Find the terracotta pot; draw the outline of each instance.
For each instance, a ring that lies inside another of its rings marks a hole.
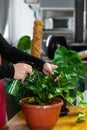
[[[28,104],[26,103],[29,98],[25,98],[20,100],[20,104],[22,107],[23,113],[25,117],[25,119],[28,125],[31,130],[51,130],[54,126],[60,115],[61,107],[63,104],[63,103],[62,99],[56,98],[53,99],[57,101],[55,102],[59,101],[57,102],[59,103],[55,104],[42,106],[38,105],[34,105]]]

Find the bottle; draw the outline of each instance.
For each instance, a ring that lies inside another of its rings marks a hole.
[[[18,80],[15,79],[11,80],[11,81],[6,87],[6,92],[7,92],[12,95],[15,96],[19,93],[18,92],[22,86],[22,84],[21,80]]]

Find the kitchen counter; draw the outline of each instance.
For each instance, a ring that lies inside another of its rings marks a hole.
[[[85,120],[79,123],[76,122],[78,111],[77,113],[76,109],[71,106],[68,106],[69,110],[70,110],[68,114],[65,116],[60,117],[56,124],[52,130],[87,130],[87,118],[86,116]],[[6,125],[0,130],[30,130],[27,125],[25,121],[24,117],[22,113],[22,111],[20,111],[20,112],[16,114],[13,118],[6,123]],[[83,109],[86,111],[87,111],[87,108]]]

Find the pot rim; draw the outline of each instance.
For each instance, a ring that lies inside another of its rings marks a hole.
[[[43,106],[39,105],[28,104],[24,102],[23,101],[30,98],[31,97],[25,97],[27,98],[22,98],[19,102],[20,105],[25,107],[34,108],[35,108],[35,107],[39,109],[40,108],[51,108],[49,107],[54,108],[55,107],[62,106],[64,104],[62,99],[60,98],[53,98],[55,99],[59,101],[59,102],[54,104],[44,105]]]

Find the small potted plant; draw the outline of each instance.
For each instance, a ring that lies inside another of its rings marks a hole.
[[[61,107],[59,107],[59,103],[62,107],[63,103],[58,97],[59,96],[61,96],[72,105],[79,111],[78,120],[79,121],[83,119],[87,114],[79,109],[74,103],[77,97],[79,97],[79,101],[78,106],[83,107],[87,106],[87,103],[83,102],[83,96],[80,84],[79,83],[79,82],[82,78],[84,81],[83,73],[86,73],[86,67],[83,63],[79,56],[78,56],[77,52],[71,50],[67,50],[65,47],[61,46],[56,50],[54,57],[54,60],[51,62],[58,65],[58,68],[55,70],[53,75],[49,75],[47,76],[40,72],[36,70],[34,70],[32,76],[27,76],[23,84],[22,85],[21,81],[17,81],[16,86],[14,85],[15,83],[9,85],[9,87],[7,85],[7,88],[15,86],[16,90],[14,94],[17,96],[21,91],[26,94],[22,96],[26,98],[24,98],[20,100],[20,104],[22,107],[23,113],[26,115],[28,115],[28,117],[25,116],[27,123],[32,130],[37,130],[35,129],[42,130],[48,130],[52,129],[56,122],[60,114],[61,113],[58,114],[59,111],[60,113]],[[51,111],[51,118],[48,114],[47,116],[47,111],[49,114],[50,108],[50,106],[52,106]],[[60,75],[60,77],[55,83],[54,80],[56,76],[57,76]],[[56,106],[56,110],[54,113],[54,106]],[[43,108],[45,110],[41,110],[41,112],[40,113],[40,107],[41,109]],[[31,115],[35,115],[35,117],[31,117]],[[59,101],[55,101],[56,98]],[[51,125],[48,124],[51,122]],[[48,110],[46,109],[47,107],[48,109]],[[43,111],[44,111],[46,112],[44,113]],[[36,107],[35,109],[33,108]],[[37,113],[36,111],[37,108]],[[19,86],[18,84],[19,82]],[[29,113],[28,111],[29,109]],[[33,113],[32,111],[33,109]],[[39,116],[40,114],[40,118]],[[38,120],[39,118],[39,122]],[[45,126],[44,124],[45,122]]]
[[[53,96],[52,95],[53,92],[55,96],[56,94],[56,92],[55,92],[51,83],[52,83],[54,79],[55,78],[46,76],[39,72],[35,70],[33,73],[34,74],[30,77],[27,77],[26,79],[26,83],[24,85],[27,89],[27,91],[30,90],[32,91],[34,96],[32,97],[24,98],[20,100],[20,104],[22,107],[23,112],[25,116],[25,118],[30,129],[32,130],[36,130],[36,129],[40,130],[44,130],[45,128],[45,130],[52,129],[56,122],[59,117],[60,113],[61,107],[63,104],[63,103],[62,99],[57,98]]]

